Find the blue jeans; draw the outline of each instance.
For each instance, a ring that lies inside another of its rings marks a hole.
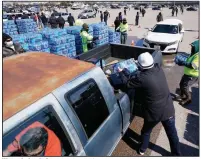
[[[169,140],[171,151],[172,155],[176,156],[180,156],[181,155],[180,148],[179,137],[178,139],[177,131],[175,125],[175,117],[171,117],[167,120],[163,121],[161,121],[164,128],[166,132],[167,136]],[[144,124],[142,129],[141,134],[142,143],[140,149],[141,152],[145,152],[148,147],[150,138],[150,133],[151,135],[152,129],[160,122],[152,122],[144,121]]]

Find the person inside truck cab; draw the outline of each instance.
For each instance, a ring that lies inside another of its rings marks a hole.
[[[51,130],[41,123],[37,121],[30,125],[22,131],[16,136],[14,141],[9,145],[8,145],[7,149],[3,151],[3,156],[50,156],[61,156],[62,154],[61,147],[61,143],[59,139],[52,130]]]
[[[138,151],[139,155],[143,155],[148,147],[151,133],[153,129],[160,121],[164,127],[170,143],[171,151],[172,155],[177,156],[181,156],[179,139],[177,133],[175,125],[175,111],[172,99],[170,93],[165,75],[162,68],[156,62],[154,65],[154,59],[150,53],[146,52],[139,55],[137,61],[140,72],[136,75],[130,77],[125,73],[129,71],[119,69],[120,75],[126,87],[132,89],[136,89],[140,90],[141,98],[141,104],[144,121],[144,124],[141,133],[141,139],[142,139],[140,147]]]

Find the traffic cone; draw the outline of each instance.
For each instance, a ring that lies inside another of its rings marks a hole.
[[[112,24],[112,27],[114,27],[114,24]]]
[[[133,31],[132,30],[130,26],[129,31]]]
[[[139,28],[141,28],[140,24],[138,27]]]
[[[132,46],[134,46],[135,45],[134,40],[132,40],[131,45]]]

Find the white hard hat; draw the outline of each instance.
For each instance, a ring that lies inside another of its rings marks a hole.
[[[138,62],[139,66],[143,69],[149,69],[153,67],[154,66],[154,62],[153,58],[151,54],[147,52],[143,53],[138,56]]]

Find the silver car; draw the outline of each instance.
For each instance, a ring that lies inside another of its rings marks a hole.
[[[91,9],[87,9],[83,11],[78,15],[78,19],[82,19],[95,18],[96,17],[95,13],[96,12]]]

